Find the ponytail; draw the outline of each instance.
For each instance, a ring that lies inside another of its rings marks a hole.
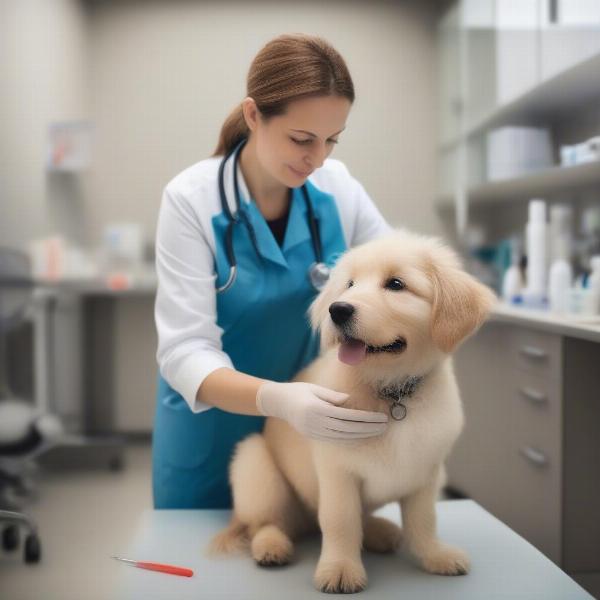
[[[227,118],[222,127],[217,147],[214,152],[213,156],[225,155],[235,148],[240,141],[249,135],[249,130],[246,124],[243,114],[242,106],[240,103],[230,114]]]

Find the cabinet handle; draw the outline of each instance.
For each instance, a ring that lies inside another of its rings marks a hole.
[[[529,400],[535,403],[539,404],[543,404],[547,403],[547,398],[545,394],[534,389],[529,387],[525,387],[519,389],[520,394]]]
[[[520,448],[520,452],[522,456],[523,456],[536,466],[539,467],[544,467],[548,465],[548,460],[545,454],[540,451],[533,448],[529,446],[525,446]]]
[[[542,349],[534,346],[527,345],[520,347],[520,353],[525,356],[530,358],[539,359],[543,359],[547,357],[547,353]]]

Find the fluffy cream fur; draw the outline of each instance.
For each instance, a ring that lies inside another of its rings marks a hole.
[[[462,550],[445,545],[436,538],[435,502],[444,481],[444,462],[463,426],[463,412],[449,354],[482,324],[496,298],[490,290],[463,271],[457,255],[438,240],[401,230],[387,237],[347,251],[333,271],[331,279],[311,307],[312,326],[321,330],[322,355],[295,378],[351,394],[344,407],[389,412],[390,402],[379,397],[377,388],[403,381],[409,375],[426,375],[422,385],[405,403],[409,412],[401,422],[390,419],[386,433],[379,437],[339,444],[313,441],[303,437],[284,421],[268,418],[262,435],[254,435],[239,443],[229,471],[234,501],[233,516],[229,527],[212,541],[212,552],[227,552],[249,544],[253,558],[261,565],[284,564],[291,559],[294,539],[306,532],[320,529],[323,537],[321,554],[314,578],[317,589],[329,592],[356,592],[364,588],[368,580],[361,559],[361,548],[377,552],[393,552],[402,541],[425,571],[447,575],[465,574],[470,564]],[[343,335],[330,318],[329,307],[336,301],[349,303],[356,309],[351,336],[378,348],[392,343],[400,337],[406,339],[406,348],[400,353],[381,352],[370,354],[354,367],[339,361],[337,353]],[[372,516],[375,509],[395,500],[402,507],[403,531],[390,521]],[[391,278],[401,279],[407,287],[393,291],[384,287]]]

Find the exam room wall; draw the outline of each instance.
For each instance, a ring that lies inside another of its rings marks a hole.
[[[0,244],[25,250],[30,240],[59,231],[83,243],[83,190],[78,179],[56,175],[50,176],[46,171],[46,143],[49,122],[89,118],[88,22],[85,6],[77,0],[1,0],[0,5]]]
[[[330,40],[346,58],[355,82],[357,100],[341,142],[334,152],[361,181],[390,222],[428,232],[439,232],[434,209],[435,85],[434,8],[426,2],[288,1],[219,2],[104,0],[90,4],[91,44],[90,49],[92,114],[97,129],[95,167],[90,179],[86,210],[89,238],[98,238],[105,223],[126,218],[142,222],[147,234],[153,237],[162,188],[176,173],[213,152],[222,121],[244,96],[246,74],[253,56],[268,40],[281,33],[299,31],[319,34]],[[119,303],[116,319],[125,326],[117,329],[114,392],[116,429],[137,431],[150,428],[153,405],[154,378],[144,366],[152,364],[156,342],[153,327],[135,329],[135,349],[130,342],[133,315],[151,322],[152,300],[137,299]]]
[[[345,161],[392,223],[436,234],[440,227],[433,208],[436,128],[434,27],[436,13],[433,3],[413,0],[360,2],[355,0],[305,1],[301,2],[258,0],[247,2],[102,0],[91,2],[91,83],[92,113],[97,131],[95,168],[90,179],[86,208],[88,238],[97,239],[107,221],[130,219],[142,222],[148,236],[153,237],[162,188],[177,172],[213,153],[220,127],[232,107],[245,97],[245,79],[251,59],[268,40],[281,33],[299,31],[324,35],[346,58],[355,82],[357,100],[344,135],[333,155]]]
[[[24,247],[30,239],[58,232],[90,246],[97,246],[106,223],[128,220],[142,222],[148,241],[153,239],[162,188],[176,173],[213,152],[222,120],[243,96],[249,62],[264,43],[281,32],[305,31],[325,36],[345,55],[355,82],[357,97],[346,131],[334,153],[359,178],[390,222],[426,232],[440,231],[433,207],[436,138],[435,91],[436,74],[434,36],[436,11],[434,3],[416,0],[360,2],[356,0],[219,2],[183,0],[8,0],[0,3],[0,70],[4,92],[0,96],[0,191],[1,195],[0,242]],[[152,297],[119,301],[116,310],[115,348],[111,355],[116,377],[113,383],[115,429],[140,431],[150,429],[153,406],[156,337],[152,317]],[[82,175],[47,175],[44,170],[47,122],[89,118],[95,127],[92,171]]]

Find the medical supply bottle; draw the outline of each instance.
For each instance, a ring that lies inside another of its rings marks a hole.
[[[591,259],[591,273],[588,279],[588,289],[591,297],[590,302],[592,306],[591,314],[600,314],[600,255],[594,255]]]
[[[555,204],[550,206],[549,213],[548,240],[549,265],[560,258],[565,258],[569,261],[573,245],[572,233],[573,211],[572,207],[564,204]],[[567,253],[563,256],[565,249]]]
[[[523,282],[519,264],[520,262],[520,247],[519,240],[514,237],[511,241],[511,264],[504,274],[502,285],[502,297],[505,302],[510,303],[514,303],[520,295],[523,286]]]
[[[568,238],[564,237],[560,237],[556,240],[554,240],[556,257],[551,266],[549,276],[549,306],[551,311],[560,314],[566,313],[568,308],[568,296],[573,280],[573,273],[571,264],[569,260]]]
[[[529,220],[526,227],[527,267],[527,285],[523,295],[524,302],[529,306],[539,308],[544,304],[546,293],[546,234],[547,230],[546,219],[546,203],[542,200],[534,199],[529,202]]]

